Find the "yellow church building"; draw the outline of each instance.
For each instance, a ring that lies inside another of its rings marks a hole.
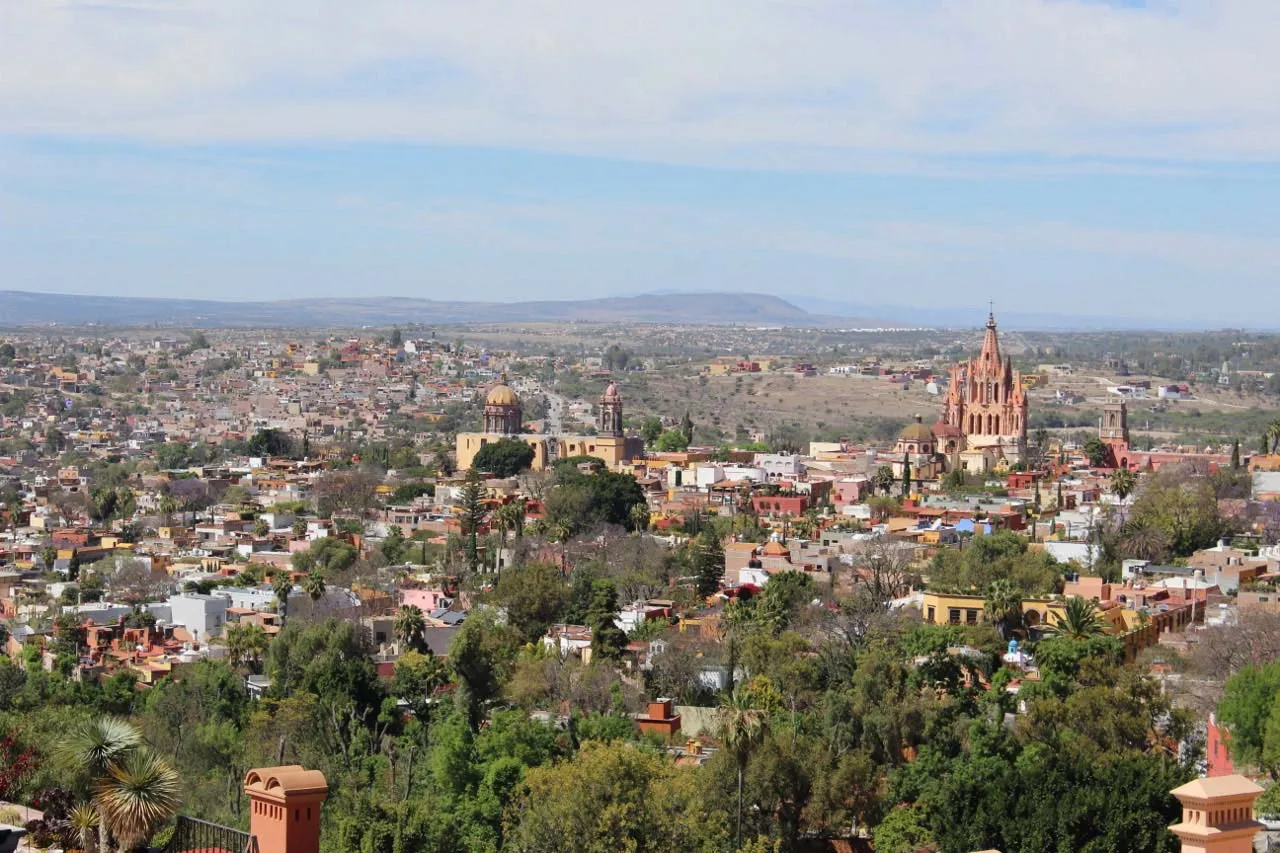
[[[623,427],[622,401],[615,383],[611,382],[599,401],[599,417],[596,435],[554,435],[526,432],[524,428],[522,406],[518,395],[502,380],[488,391],[483,413],[483,428],[481,432],[457,434],[455,450],[458,470],[469,470],[476,454],[489,443],[507,439],[522,441],[534,450],[532,470],[545,470],[561,459],[577,456],[592,456],[603,460],[610,469],[616,469],[632,459],[643,455],[643,440],[636,436],[627,436]]]

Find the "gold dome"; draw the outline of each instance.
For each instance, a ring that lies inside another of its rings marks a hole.
[[[903,428],[899,435],[899,441],[930,442],[933,440],[932,430],[923,424],[921,416],[917,415],[914,422]]]
[[[486,405],[491,406],[515,406],[519,404],[519,399],[515,392],[505,383],[501,382],[489,390],[486,400]]]

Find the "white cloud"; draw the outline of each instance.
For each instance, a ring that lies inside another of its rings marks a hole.
[[[937,157],[1022,155],[1167,163],[1277,159],[1280,154],[1280,77],[1273,72],[1280,36],[1274,0],[1151,0],[1142,8],[1069,0],[652,0],[643,3],[590,0],[329,0],[95,0],[5,0],[0,5],[0,133],[118,136],[184,142],[231,140],[397,139],[539,148],[678,161],[797,168],[893,167]]]

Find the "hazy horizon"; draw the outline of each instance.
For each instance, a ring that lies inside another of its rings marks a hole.
[[[382,0],[316,13],[312,4],[198,0],[15,0],[0,7],[0,246],[6,262],[4,288],[39,292],[239,300],[367,295],[473,301],[568,300],[667,291],[768,293],[785,299],[934,307],[996,303],[1000,312],[1136,318],[1153,325],[1256,326],[1280,311],[1280,169],[1280,82],[1265,72],[1280,36],[1280,21],[1261,0],[946,2],[657,2],[638,10],[581,2],[440,4]]]

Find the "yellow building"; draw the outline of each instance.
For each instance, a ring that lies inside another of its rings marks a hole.
[[[983,597],[976,595],[962,595],[927,591],[923,593],[922,616],[926,622],[937,625],[974,625],[987,622]],[[1066,598],[1029,598],[1022,601],[1022,608],[1025,624],[1029,627],[1054,624],[1065,615]],[[1106,625],[1108,633],[1119,634],[1131,629],[1131,619],[1136,625],[1137,611],[1128,611],[1120,607],[1110,607],[1099,611],[1100,617]]]
[[[623,428],[622,403],[615,383],[610,384],[599,401],[600,411],[597,435],[592,436],[536,434],[524,432],[522,409],[518,395],[504,382],[500,382],[488,392],[484,409],[482,433],[458,433],[455,447],[458,470],[468,470],[480,449],[490,443],[506,439],[523,442],[534,450],[532,470],[544,470],[560,459],[586,455],[600,458],[613,470],[625,463],[643,453],[643,439],[626,436]]]

